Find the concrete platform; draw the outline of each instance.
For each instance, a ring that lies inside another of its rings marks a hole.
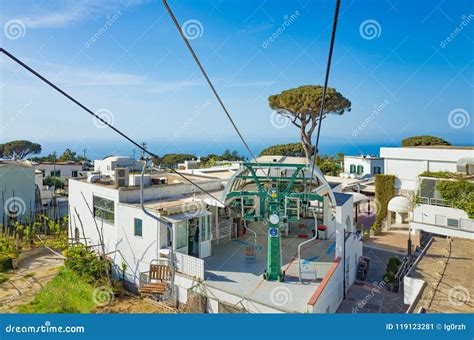
[[[311,232],[303,226],[294,228],[288,237],[282,236],[282,268],[286,273],[285,282],[269,281],[263,280],[262,275],[266,269],[267,257],[267,244],[266,227],[262,225],[254,225],[250,226],[257,232],[257,242],[258,248],[256,258],[250,259],[244,254],[246,246],[255,244],[255,236],[249,232],[244,236],[213,248],[213,255],[205,259],[205,284],[232,294],[271,306],[287,312],[304,312],[307,303],[313,294],[335,258],[335,242],[330,240],[316,240],[305,245],[302,251],[302,268],[307,271],[316,270],[318,280],[300,283],[298,279],[298,245],[311,237]],[[297,236],[305,233],[309,234],[307,239]]]

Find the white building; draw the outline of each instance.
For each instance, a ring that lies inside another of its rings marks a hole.
[[[384,147],[380,148],[380,154],[384,161],[384,174],[396,175],[395,186],[396,190],[409,191],[415,191],[417,187],[416,184],[418,175],[426,171],[435,172],[442,171],[457,172],[459,167],[465,160],[474,158],[474,147],[450,146],[425,146],[423,147]],[[467,169],[468,173],[474,173],[474,165],[468,165]],[[463,171],[467,171],[464,167]]]
[[[376,156],[368,155],[362,155],[360,156],[344,156],[344,170],[343,175],[348,175],[352,177],[372,177],[378,174],[384,173],[384,159]]]
[[[123,156],[110,156],[100,160],[94,160],[94,172],[99,172],[106,176],[115,176],[115,168],[126,168],[130,171],[136,170],[140,168],[140,164],[136,160],[131,157]]]
[[[450,146],[432,146],[426,147],[381,148],[381,154],[385,160],[385,174],[395,175],[395,189],[399,196],[394,197],[389,203],[388,210],[396,213],[397,223],[405,222],[405,215],[411,229],[439,235],[469,238],[474,239],[474,220],[469,218],[468,214],[463,210],[455,208],[452,202],[444,200],[437,189],[437,183],[443,180],[455,181],[461,179],[472,182],[474,178],[474,147]],[[437,178],[436,174],[429,174],[439,172],[455,173],[455,178]]]
[[[61,178],[64,182],[71,178],[76,178],[80,176],[80,173],[83,169],[82,165],[73,161],[64,161],[60,162],[53,162],[33,163],[36,169],[42,172],[42,178],[49,177],[56,177]]]
[[[36,206],[35,189],[36,191],[35,180],[35,169],[25,162],[5,160],[0,160],[0,197],[2,205],[0,211],[0,223],[4,225],[8,224],[13,219],[21,220],[27,217],[34,217]]]
[[[352,195],[333,193],[330,186],[319,172],[315,170],[318,183],[317,192],[323,199],[315,206],[306,202],[297,215],[305,218],[305,226],[284,221],[280,229],[288,236],[281,236],[282,267],[288,279],[284,282],[262,280],[262,272],[267,260],[267,242],[268,226],[262,222],[244,219],[241,210],[222,205],[226,200],[226,192],[238,186],[256,185],[250,180],[241,181],[247,176],[245,167],[235,171],[216,169],[205,174],[185,174],[189,178],[215,197],[199,192],[195,187],[175,174],[162,172],[147,174],[152,178],[144,188],[144,204],[146,211],[172,224],[173,234],[172,240],[165,225],[147,215],[140,207],[140,189],[130,181],[118,186],[111,176],[97,175],[84,179],[71,179],[69,188],[70,222],[70,234],[78,241],[96,246],[101,243],[98,230],[102,231],[105,250],[113,260],[115,273],[119,278],[122,262],[127,264],[126,279],[130,286],[140,287],[140,278],[148,272],[152,263],[166,259],[171,247],[175,253],[176,272],[174,282],[177,299],[180,303],[188,303],[194,293],[206,297],[206,312],[217,313],[230,308],[256,313],[306,312],[317,313],[335,312],[342,300],[344,285],[347,290],[354,281],[362,251],[361,235],[354,228]],[[322,224],[327,225],[326,236],[314,241],[311,230]],[[290,293],[292,297],[284,306],[274,299],[279,290]],[[278,176],[291,176],[291,171],[282,164],[278,171],[285,171]],[[305,284],[298,283],[299,274],[310,276]],[[299,245],[306,242],[300,258],[295,259]],[[254,201],[249,209],[255,212],[259,207],[258,202]],[[251,245],[256,253],[249,258],[247,249]],[[228,182],[224,190],[223,182]],[[214,179],[212,173],[218,174]]]

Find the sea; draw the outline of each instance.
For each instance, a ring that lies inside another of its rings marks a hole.
[[[102,159],[111,155],[120,156],[131,156],[135,158],[141,157],[141,152],[139,148],[126,140],[78,140],[70,141],[58,140],[54,141],[50,140],[44,141],[34,141],[42,144],[42,153],[38,156],[45,156],[55,151],[58,156],[66,149],[68,148],[82,156],[85,154],[88,159]],[[224,141],[212,140],[190,140],[186,141],[148,140],[146,143],[146,149],[160,156],[171,153],[181,153],[192,154],[198,157],[210,154],[222,154],[226,149],[235,150],[241,155],[250,160],[251,155],[240,140],[229,139]],[[380,147],[389,147],[400,146],[396,143],[383,141],[370,141],[355,143],[353,141],[332,139],[333,140],[321,140],[319,148],[319,154],[322,155],[334,156],[340,153],[347,155],[380,155]],[[252,153],[257,156],[264,149],[272,145],[289,143],[298,141],[286,140],[264,140],[260,139],[257,141],[248,141],[249,148]]]

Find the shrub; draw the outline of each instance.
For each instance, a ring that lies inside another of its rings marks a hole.
[[[448,201],[452,203],[454,207],[465,211],[470,219],[474,219],[474,183],[464,180],[453,181],[447,180],[442,180],[437,183],[436,188],[440,194],[443,199]]]
[[[395,280],[395,274],[393,272],[389,271],[388,271],[384,274],[383,279],[384,281],[388,283],[393,283]]]
[[[83,245],[75,245],[69,247],[64,253],[66,259],[64,263],[66,268],[70,269],[85,279],[89,282],[103,281],[107,276],[111,269],[110,262],[100,259],[94,252],[89,250]]]
[[[396,273],[398,270],[399,265],[400,267],[401,261],[399,258],[396,257],[391,257],[389,260],[386,268],[387,272],[389,272]]]
[[[375,177],[375,198],[377,202],[379,202],[377,214],[373,225],[372,229],[376,230],[380,230],[383,222],[387,215],[387,208],[389,200],[394,196],[394,190],[395,176],[391,175],[387,175],[377,174]]]
[[[11,257],[3,255],[0,255],[0,272],[5,272],[12,269],[13,267],[13,261]]]

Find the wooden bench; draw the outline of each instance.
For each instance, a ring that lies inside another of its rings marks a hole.
[[[255,258],[256,256],[256,247],[253,245],[247,245],[245,249],[245,256],[249,258]]]

